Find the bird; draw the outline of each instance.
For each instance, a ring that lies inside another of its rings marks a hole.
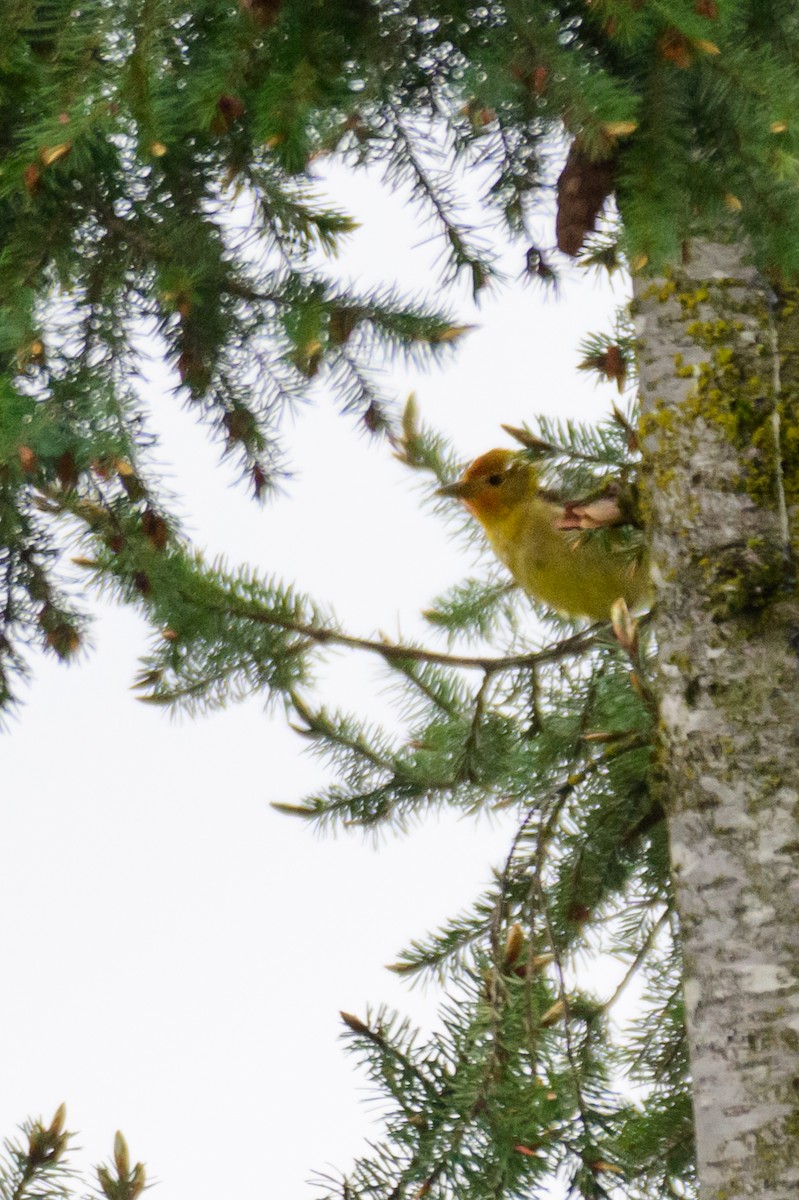
[[[473,460],[459,480],[438,489],[438,495],[459,499],[480,523],[496,556],[507,566],[516,581],[528,594],[548,607],[575,619],[610,620],[612,603],[622,597],[629,610],[639,610],[648,604],[649,582],[645,552],[631,557],[628,542],[616,531],[610,530],[600,540],[574,531],[621,523],[619,505],[609,496],[587,504],[565,503],[541,488],[535,465],[524,454],[508,449],[493,449]]]

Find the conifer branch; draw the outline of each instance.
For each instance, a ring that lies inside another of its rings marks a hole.
[[[490,675],[520,668],[529,668],[581,655],[597,643],[597,627],[578,633],[537,651],[516,655],[494,656],[473,656],[434,651],[418,646],[349,635],[332,628],[312,625],[267,612],[254,605],[227,598],[209,602],[211,606],[232,616],[298,633],[319,645],[335,645],[373,653],[393,663],[405,660],[443,665],[470,670],[479,670]]]
[[[431,177],[418,152],[418,147],[421,141],[419,136],[411,136],[405,127],[403,116],[395,107],[393,114],[392,172],[399,178],[408,180],[414,194],[420,198],[434,214],[449,245],[455,273],[466,265],[472,272],[473,290],[475,294],[486,284],[492,272],[487,260],[469,246],[465,233],[454,218],[447,198],[443,190]]]
[[[391,759],[379,754],[361,737],[354,737],[347,734],[339,723],[338,727],[321,712],[313,712],[295,691],[291,691],[290,696],[291,704],[305,723],[305,727],[291,726],[301,735],[311,737],[322,737],[327,742],[338,746],[366,760],[373,766],[383,771],[392,772],[394,764]]]
[[[587,1145],[591,1137],[588,1111],[583,1092],[582,1079],[575,1050],[573,1035],[571,1002],[567,991],[561,949],[552,924],[549,911],[549,902],[541,881],[541,873],[537,872],[534,882],[538,912],[543,916],[556,974],[559,997],[559,1007],[562,1018],[566,1053],[585,1140]]]
[[[351,1014],[342,1011],[340,1015],[344,1023],[355,1037],[362,1038],[376,1047],[382,1056],[392,1059],[419,1082],[429,1099],[438,1100],[438,1092],[433,1082],[421,1070],[415,1062],[393,1042],[388,1039],[380,1028],[373,1028],[368,1022],[364,1022]]]
[[[487,694],[492,678],[492,672],[485,671],[483,679],[475,699],[468,734],[463,747],[464,776],[467,782],[479,783],[478,773],[475,763],[475,758],[481,725],[485,711]]]

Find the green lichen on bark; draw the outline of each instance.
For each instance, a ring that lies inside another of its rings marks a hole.
[[[758,618],[795,589],[794,569],[792,559],[781,542],[763,538],[750,538],[744,543],[723,548],[712,556],[704,556],[698,563],[704,571],[712,616],[718,621],[739,617]],[[754,628],[746,633],[756,633]]]
[[[799,381],[799,307],[795,293],[785,303],[784,326],[791,320],[796,345],[791,350],[792,373],[783,385],[784,368],[775,373],[770,365],[776,333],[775,314],[765,293],[753,307],[751,292],[744,295],[736,279],[721,279],[688,288],[675,274],[663,284],[646,289],[644,298],[661,304],[671,300],[680,306],[686,352],[673,355],[674,378],[693,380],[693,384],[678,404],[655,398],[641,420],[642,442],[654,437],[658,445],[649,483],[660,491],[668,490],[686,452],[684,430],[692,429],[697,452],[702,437],[720,437],[735,453],[725,486],[732,492],[745,492],[758,508],[777,510],[782,487],[788,504],[799,504],[799,411],[793,402]],[[791,556],[781,538],[762,534],[702,555],[694,564],[703,574],[716,620],[757,615],[796,588]],[[689,494],[682,513],[686,527],[699,516],[699,505]],[[680,440],[669,436],[678,427],[684,432]],[[779,415],[779,436],[773,417]]]
[[[789,509],[799,507],[799,288],[777,287],[774,318],[778,347],[781,391],[779,407],[780,423],[780,441],[785,498]]]

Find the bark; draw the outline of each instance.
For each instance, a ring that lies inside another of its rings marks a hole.
[[[658,781],[668,815],[674,884],[684,943],[686,1020],[690,1047],[701,1200],[794,1200],[799,1193],[799,631],[799,605],[786,537],[796,488],[796,394],[788,397],[774,346],[782,314],[738,245],[696,244],[686,265],[667,280],[637,282],[635,307],[639,344],[646,493],[651,528],[661,724]]]

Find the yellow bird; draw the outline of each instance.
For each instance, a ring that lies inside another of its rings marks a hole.
[[[622,597],[630,610],[645,606],[650,592],[647,565],[643,553],[635,558],[602,539],[586,539],[571,531],[617,522],[619,509],[612,500],[601,500],[583,508],[561,504],[541,491],[535,466],[527,458],[512,450],[494,449],[476,459],[457,482],[439,489],[439,494],[460,499],[484,529],[495,555],[508,567],[517,583],[534,598],[569,616],[609,620],[613,601]]]

